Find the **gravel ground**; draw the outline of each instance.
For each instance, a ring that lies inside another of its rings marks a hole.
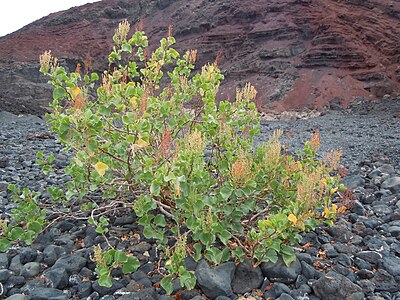
[[[387,97],[378,103],[358,103],[345,110],[332,110],[317,117],[309,118],[314,114],[286,113],[270,121],[271,115],[263,119],[259,141],[267,139],[267,134],[280,127],[284,130],[284,144],[288,145],[290,152],[300,148],[313,132],[319,131],[321,139],[321,152],[342,148],[344,154],[342,162],[349,170],[344,183],[353,190],[351,210],[339,218],[331,228],[322,227],[303,236],[296,262],[286,268],[280,260],[277,264],[264,263],[255,270],[245,263],[236,266],[232,263],[226,263],[216,268],[203,261],[198,263],[187,259],[187,268],[196,272],[198,283],[194,291],[185,291],[175,282],[174,298],[165,296],[165,292],[159,287],[160,275],[156,272],[158,261],[156,246],[152,240],[145,239],[133,215],[121,215],[111,218],[111,229],[118,233],[109,242],[117,247],[131,252],[140,259],[141,266],[138,271],[128,276],[123,276],[120,271],[114,272],[113,286],[109,289],[98,286],[94,270],[95,264],[89,259],[93,253],[93,245],[106,245],[105,239],[83,221],[63,220],[41,234],[31,247],[18,246],[0,255],[0,299],[103,299],[155,299],[159,300],[180,299],[188,300],[215,299],[221,300],[236,299],[272,299],[289,300],[324,299],[328,300],[355,299],[388,300],[400,298],[400,99]],[[42,192],[46,201],[46,188],[53,184],[62,184],[70,179],[62,173],[69,156],[61,151],[61,146],[47,130],[42,118],[31,116],[17,116],[0,111],[0,213],[3,217],[15,206],[6,188],[9,183],[16,183]],[[55,154],[55,173],[46,177],[34,164],[37,150]],[[133,233],[129,241],[122,239],[120,233]]]

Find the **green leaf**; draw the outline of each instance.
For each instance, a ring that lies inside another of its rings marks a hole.
[[[140,264],[139,260],[136,257],[132,256],[128,256],[127,261],[127,262],[123,264],[122,271],[125,274],[132,273],[136,271],[139,268]]]
[[[201,242],[205,245],[208,245],[212,243],[211,238],[211,233],[207,232],[202,232],[199,237]]]
[[[10,248],[11,244],[9,240],[5,238],[1,238],[0,241],[0,252],[5,252]]]
[[[227,185],[222,188],[221,187],[220,194],[224,200],[228,200],[228,199],[232,194],[233,190],[229,185],[228,187]]]
[[[99,285],[107,288],[111,288],[112,286],[112,282],[109,274],[111,273],[109,271],[108,274],[105,274],[99,277],[98,282]]]
[[[172,276],[167,276],[162,279],[160,283],[161,287],[165,289],[166,292],[169,296],[173,291],[173,289]]]
[[[201,259],[202,255],[202,245],[199,243],[197,243],[193,245],[193,247],[195,250],[196,251],[193,257],[193,258],[195,261],[199,261]]]
[[[231,237],[231,233],[229,231],[225,230],[220,233],[219,238],[220,239],[222,243],[226,245],[229,240]]]
[[[53,91],[53,98],[56,100],[61,100],[65,98],[67,94],[66,93],[65,89],[62,87],[55,87]]]
[[[181,286],[185,287],[190,290],[191,290],[195,287],[196,283],[196,277],[193,272],[187,271],[185,271],[181,273],[179,277],[180,278]]]
[[[29,222],[27,226],[28,230],[31,230],[37,234],[38,233],[42,230],[42,226],[41,223],[40,223],[36,221]]]
[[[269,261],[273,263],[276,263],[278,260],[277,252],[274,250],[269,250],[266,255],[264,259],[264,261],[269,262]]]
[[[157,182],[152,182],[151,186],[150,187],[150,191],[153,195],[158,196],[160,193],[160,184],[156,183]]]
[[[296,255],[294,254],[290,255],[284,254],[282,254],[282,258],[285,264],[289,267],[296,259]]]
[[[128,258],[125,252],[121,251],[122,250],[117,250],[114,255],[114,261],[118,264],[126,263],[128,260]]]
[[[10,234],[10,238],[15,241],[19,240],[23,240],[24,239],[25,231],[20,227],[15,227],[11,229]]]
[[[92,81],[96,81],[100,78],[99,77],[97,73],[92,73],[91,75],[91,79]]]
[[[154,222],[156,226],[165,227],[166,225],[166,223],[165,216],[161,214],[159,214],[155,217]]]

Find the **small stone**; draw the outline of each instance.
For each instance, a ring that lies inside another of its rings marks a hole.
[[[374,273],[371,271],[366,269],[362,269],[356,272],[357,276],[361,279],[370,279],[374,277]]]
[[[335,240],[343,243],[347,243],[351,240],[353,235],[351,231],[348,226],[350,226],[345,222],[341,220],[338,223],[332,226],[327,229],[328,232]]]
[[[9,266],[9,270],[10,270],[16,273],[20,273],[23,266],[20,261],[20,257],[21,256],[17,255],[12,258]]]
[[[388,232],[393,236],[396,237],[400,235],[400,226],[391,226],[388,228]]]
[[[11,276],[7,281],[7,286],[10,287],[20,287],[24,285],[25,283],[25,278],[22,276]]]
[[[29,297],[23,294],[15,294],[5,299],[6,300],[27,300],[28,298]]]
[[[400,287],[396,282],[393,276],[387,272],[388,271],[382,269],[378,269],[375,273],[374,277],[371,281],[375,284],[376,288],[376,291],[385,291],[393,293],[399,291]]]
[[[82,268],[86,265],[86,259],[81,256],[78,254],[67,254],[58,259],[55,263],[53,267],[54,268],[64,268],[68,273],[69,274],[76,274],[80,272]]]
[[[63,291],[57,289],[51,288],[41,288],[39,287],[30,292],[29,300],[66,300],[68,299],[67,295],[63,293]]]
[[[41,288],[46,288],[44,284],[41,280],[37,279],[33,279],[26,282],[22,288],[21,286],[21,291],[28,294],[32,292],[33,290]]]
[[[131,299],[150,300],[157,300],[158,298],[157,291],[153,288],[146,288],[134,293],[132,293],[128,298],[127,296],[126,300]],[[124,298],[122,297],[118,298],[124,300]]]
[[[284,262],[281,257],[280,257],[276,263],[270,263],[272,262],[265,263],[265,262],[261,264],[261,269],[264,276],[268,278],[271,282],[279,282],[287,284],[295,282],[297,277],[301,272],[301,264],[297,258],[288,268]]]
[[[30,248],[24,248],[20,253],[20,260],[21,264],[25,264],[29,262],[32,262],[37,258],[38,252]]]
[[[112,280],[112,286],[109,288],[101,286],[98,284],[98,280],[96,280],[92,285],[93,290],[97,292],[100,296],[108,295],[112,295],[115,291],[124,287],[123,282],[122,284],[121,280]]]
[[[385,189],[389,189],[392,193],[396,193],[400,192],[400,177],[398,176],[394,176],[396,177],[391,177],[386,180],[382,183],[382,188]]]
[[[394,211],[388,206],[386,205],[381,204],[383,205],[376,205],[372,207],[372,209],[374,212],[376,216],[381,217],[389,215]]]
[[[344,178],[343,183],[349,190],[353,190],[364,186],[365,182],[365,179],[359,175],[355,175],[351,176],[348,176]]]
[[[114,222],[114,226],[121,226],[129,224],[132,224],[135,220],[136,219],[132,216],[128,216],[126,217],[120,217],[116,218]]]
[[[393,166],[389,164],[385,164],[376,169],[378,170],[382,173],[390,175],[390,174],[394,174],[395,172],[395,170]]]
[[[7,269],[9,266],[9,261],[8,257],[6,253],[0,253],[0,269]]]
[[[78,290],[77,294],[80,298],[84,298],[89,297],[93,290],[92,286],[93,285],[89,282],[82,281],[78,283],[77,288],[78,286]]]
[[[287,293],[283,293],[277,298],[275,299],[278,300],[294,300],[294,298],[288,294]]]
[[[26,278],[30,278],[35,276],[39,274],[40,270],[40,263],[36,262],[29,262],[24,265],[21,270],[20,275]]]
[[[145,242],[141,242],[143,243],[140,243],[131,247],[130,246],[130,250],[136,252],[143,253],[150,250],[152,247],[149,243]]]
[[[364,216],[366,214],[366,210],[361,202],[357,200],[355,200],[352,205],[351,207],[351,211],[356,214],[359,215]]]
[[[222,264],[215,268],[211,268],[203,259],[197,267],[195,272],[197,280],[198,285],[207,297],[214,299],[220,296],[225,296],[229,297],[233,295],[231,284],[234,275],[235,267],[234,263],[230,262]]]
[[[384,256],[382,262],[382,266],[387,272],[393,276],[400,276],[400,258],[393,256]]]
[[[66,253],[65,248],[64,248],[60,246],[52,245],[48,245],[43,251],[44,259],[43,257],[44,264],[45,262],[48,266],[52,266],[57,260],[60,257]]]
[[[235,270],[235,271],[232,283],[232,290],[237,294],[243,294],[250,291],[254,289],[258,289],[261,285],[264,279],[264,277],[260,268],[261,267],[253,267],[250,261],[246,260],[238,265]]]
[[[356,257],[357,257],[364,260],[368,262],[376,265],[381,258],[382,260],[382,254],[376,251],[362,251],[358,253],[356,253]]]
[[[282,295],[284,293],[290,294],[291,290],[290,289],[286,284],[278,282],[274,282],[276,283],[273,283],[272,288],[265,292],[264,295],[264,299],[268,299],[270,298],[275,299]]]
[[[5,283],[10,277],[11,276],[11,272],[9,270],[5,269],[0,269],[0,283]]]
[[[308,279],[315,279],[315,270],[312,266],[308,264],[304,261],[301,261],[302,271],[302,275],[303,275]]]
[[[44,278],[49,282],[51,287],[58,289],[63,289],[68,286],[69,279],[68,274],[65,268],[60,267],[58,268],[53,268],[49,270],[46,271],[43,275]]]
[[[9,159],[6,157],[0,157],[0,168],[4,168],[8,167],[9,163]]]
[[[364,296],[361,287],[351,282],[349,279],[342,275],[332,271],[330,271],[312,284],[312,288],[315,294],[323,300],[343,300],[341,299],[363,300]]]
[[[360,286],[365,294],[373,293],[375,291],[376,287],[374,283],[370,280],[368,280],[364,279],[364,280],[357,281],[356,284]]]
[[[140,290],[141,288],[142,290],[144,286],[138,283],[134,280],[131,280],[127,286],[126,287],[129,292],[136,292]]]

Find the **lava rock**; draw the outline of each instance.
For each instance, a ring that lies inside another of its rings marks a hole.
[[[92,285],[93,290],[97,292],[100,296],[108,295],[112,295],[113,293],[119,289],[123,288],[124,286],[123,282],[120,280],[112,280],[112,286],[108,288],[108,287],[101,286],[99,285],[97,279]]]
[[[26,278],[30,278],[35,276],[39,274],[40,270],[40,264],[37,262],[29,262],[23,266],[21,270],[20,275]]]
[[[12,258],[9,266],[9,270],[14,271],[16,273],[20,273],[22,269],[23,266],[20,261],[20,257],[21,256],[17,255]]]
[[[387,272],[388,271],[382,269],[378,269],[375,273],[374,277],[371,281],[375,284],[376,288],[376,292],[377,291],[396,292],[400,290],[400,287],[396,282],[393,276]]]
[[[56,262],[58,258],[66,253],[65,248],[64,248],[60,246],[52,245],[48,245],[43,251],[44,258],[43,259],[44,263],[45,263],[49,266],[53,266],[55,262]]]
[[[357,257],[375,265],[377,264],[379,260],[383,257],[379,252],[375,251],[362,251],[358,253],[357,252],[356,257]]]
[[[29,262],[32,262],[37,258],[38,252],[30,248],[24,248],[20,253],[20,260],[21,264],[25,264]]]
[[[396,177],[391,177],[386,180],[382,183],[382,188],[385,189],[389,189],[392,193],[396,193],[400,192],[400,177],[398,176],[394,176]]]
[[[260,268],[261,267],[253,267],[251,261],[247,260],[238,265],[235,270],[235,271],[232,283],[232,291],[238,294],[243,294],[250,291],[254,289],[258,289],[262,284],[264,277]]]
[[[58,259],[53,266],[53,268],[64,268],[68,273],[69,274],[74,274],[79,273],[79,272],[86,264],[86,259],[81,256],[78,254],[67,254]]]
[[[275,299],[282,295],[283,293],[290,294],[291,291],[289,287],[285,284],[279,282],[275,282],[274,284],[273,282],[272,288],[265,292],[264,295],[264,299],[268,299],[270,298]]]
[[[352,190],[359,188],[364,186],[365,182],[365,179],[359,175],[352,175],[354,176],[349,176],[345,177],[342,183],[349,189]]]
[[[312,284],[312,288],[315,294],[323,300],[342,300],[346,299],[359,300],[357,299],[364,300],[364,294],[359,286],[351,282],[349,279],[342,275],[332,271],[330,271],[325,275]]]
[[[82,281],[78,283],[77,288],[78,288],[77,295],[81,298],[85,298],[90,296],[93,291],[92,284],[89,282]]]
[[[128,300],[134,299],[147,300],[157,300],[158,298],[157,291],[153,288],[146,288],[136,292],[132,293],[129,295],[123,295],[117,299]]]
[[[7,269],[9,266],[9,261],[8,257],[6,253],[0,253],[0,269]]]
[[[39,288],[41,287],[34,289],[30,294],[29,299],[32,300],[67,300],[68,296],[60,290],[52,288]]]
[[[27,300],[28,298],[29,297],[23,294],[15,294],[5,299],[6,300]]]
[[[294,283],[297,277],[301,272],[301,264],[297,258],[288,268],[281,257],[280,257],[276,263],[269,262],[265,262],[261,264],[261,269],[264,276],[268,278],[271,282],[279,282],[287,284]]]
[[[43,274],[43,276],[50,285],[52,287],[58,289],[63,289],[68,286],[69,280],[68,274],[65,268],[59,267],[57,268],[53,268],[47,271]]]
[[[396,276],[400,276],[400,258],[393,256],[384,256],[382,260],[382,267],[390,274],[396,277]]]
[[[0,283],[5,283],[10,277],[11,276],[11,272],[9,270],[5,269],[0,269]]]
[[[225,263],[215,268],[211,268],[206,261],[202,260],[197,267],[195,272],[197,279],[197,283],[206,296],[212,299],[216,299],[218,296],[224,296],[231,297],[233,294],[231,283],[234,275],[235,267],[234,263],[232,262]]]

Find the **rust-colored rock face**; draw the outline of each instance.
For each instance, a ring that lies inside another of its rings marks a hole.
[[[345,106],[356,97],[378,98],[386,94],[399,94],[400,87],[400,1],[378,0],[209,0],[176,1],[169,0],[104,0],[99,2],[78,7],[43,18],[8,36],[0,38],[0,109],[16,112],[42,113],[51,95],[46,80],[37,72],[39,55],[49,49],[72,69],[78,63],[89,62],[91,69],[99,71],[107,67],[106,55],[110,52],[113,32],[119,22],[125,18],[134,24],[143,19],[144,29],[154,43],[165,35],[169,25],[173,24],[178,50],[198,49],[198,66],[214,61],[219,51],[222,55],[218,63],[226,78],[221,88],[221,98],[234,98],[235,88],[249,81],[258,89],[258,104],[260,109],[278,111],[308,107],[322,109],[333,101]]]

